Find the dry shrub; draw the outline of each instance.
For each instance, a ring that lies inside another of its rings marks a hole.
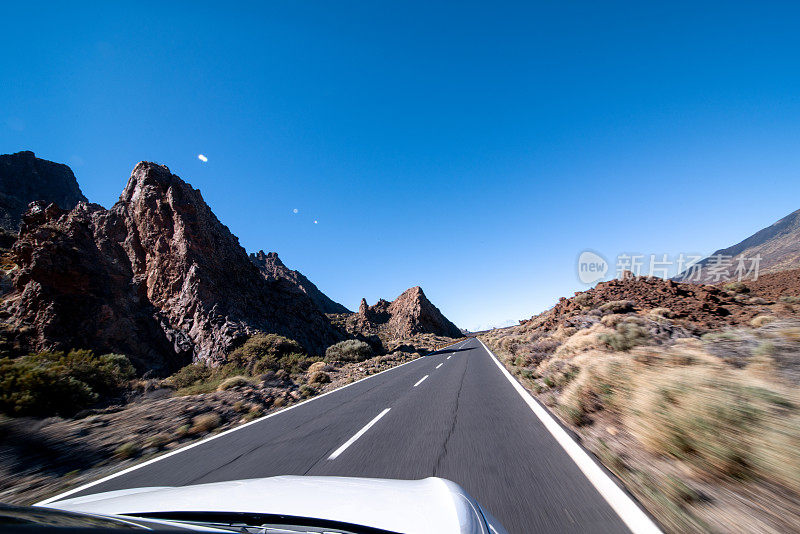
[[[550,337],[553,340],[560,342],[564,341],[576,333],[578,329],[574,327],[568,326],[561,324],[556,328],[555,332],[552,333]]]
[[[750,290],[748,286],[742,282],[738,281],[736,282],[732,282],[724,284],[723,287],[724,290],[729,291],[736,293],[748,293]]]
[[[633,371],[634,361],[627,355],[597,351],[591,351],[580,355],[572,360],[572,364],[580,369],[576,377],[564,389],[558,400],[559,412],[576,425],[588,422],[590,414],[601,409],[618,410],[620,396],[624,397],[629,392],[629,385]]]
[[[314,385],[318,385],[330,382],[330,376],[326,373],[322,371],[315,371],[309,374],[308,383]]]
[[[217,389],[219,391],[224,391],[231,388],[244,386],[251,385],[251,381],[248,377],[237,375],[222,380],[219,385]]]
[[[611,301],[604,304],[599,307],[599,310],[605,314],[609,314],[613,313],[615,314],[626,313],[634,311],[635,307],[634,301],[628,300],[621,300],[617,301]]]
[[[327,369],[328,365],[324,362],[320,361],[321,362],[315,362],[310,365],[308,369],[308,373],[313,373],[319,371],[323,371]]]
[[[650,338],[649,332],[637,324],[628,321],[617,324],[615,332],[599,335],[599,341],[606,344],[616,351],[628,351],[638,345],[642,345],[648,342]]]
[[[221,425],[221,416],[215,412],[210,412],[194,417],[192,420],[192,426],[188,431],[193,434],[205,433],[215,429]]]
[[[652,309],[648,312],[650,316],[657,318],[670,318],[674,315],[671,309],[664,307],[659,307]]]
[[[760,328],[776,320],[775,316],[765,315],[759,315],[751,320],[751,326],[755,328]]]
[[[555,355],[561,357],[572,354],[583,352],[590,349],[599,348],[604,343],[601,339],[601,335],[606,335],[614,332],[601,324],[596,324],[589,328],[583,329],[578,331],[563,342],[555,351]]]
[[[705,352],[700,340],[687,340],[670,347],[639,347],[629,352],[588,351],[572,358],[568,366],[580,371],[564,388],[558,399],[557,411],[576,426],[590,422],[595,412],[608,410],[617,415],[631,434],[653,453],[678,459],[701,476],[738,479],[757,477],[784,485],[794,491],[800,491],[800,394],[775,380],[775,375],[760,369],[760,359],[769,359],[769,344],[760,344],[752,363],[744,368],[736,368]],[[552,361],[541,364],[542,371],[555,375],[558,366]]]
[[[173,439],[171,435],[166,433],[160,433],[152,436],[146,441],[146,448],[155,448],[160,450],[170,443]]]
[[[600,322],[605,326],[611,328],[615,328],[619,324],[629,319],[631,316],[627,314],[610,314],[602,317]]]
[[[592,296],[587,292],[580,292],[575,294],[575,296],[571,299],[573,303],[581,307],[582,308],[586,308],[591,307],[593,300]]]
[[[114,456],[119,459],[130,459],[135,457],[140,453],[140,448],[138,444],[132,441],[119,445],[115,450]]]
[[[625,414],[626,426],[652,452],[681,459],[701,473],[739,478],[756,475],[771,480],[778,480],[796,490],[800,489],[800,415],[797,411],[798,403],[794,395],[775,384],[762,381],[743,370],[705,365],[697,365],[689,367],[665,367],[638,374]]]

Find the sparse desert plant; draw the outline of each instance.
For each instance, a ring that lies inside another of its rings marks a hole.
[[[325,371],[328,366],[328,364],[324,362],[320,361],[319,362],[315,362],[310,365],[307,372],[311,373],[319,371]]]
[[[769,303],[770,302],[761,297],[751,297],[747,302],[752,305],[765,305]]]
[[[330,361],[357,362],[363,361],[368,359],[374,355],[373,351],[371,346],[365,342],[357,340],[344,340],[329,347],[326,351],[325,360]]]
[[[618,324],[614,333],[601,334],[598,339],[616,351],[628,351],[635,346],[647,343],[650,337],[648,332],[640,326],[629,322],[623,322]]]
[[[251,405],[250,409],[245,416],[245,420],[250,421],[258,418],[263,415],[263,411],[262,407],[255,405]]]
[[[635,307],[634,301],[628,300],[619,300],[617,301],[611,301],[604,304],[599,307],[599,311],[606,313],[616,313],[614,314],[626,313],[634,311]]]
[[[137,443],[130,441],[120,445],[116,448],[114,452],[114,456],[119,459],[129,459],[133,458],[137,456],[141,450]]]
[[[723,290],[730,291],[736,293],[750,293],[750,288],[746,284],[740,281],[733,281],[735,282],[730,282],[723,285]]]
[[[302,384],[298,390],[301,398],[308,398],[315,395],[317,392],[315,388],[305,384]]]
[[[738,478],[753,475],[760,475],[773,480],[781,480],[795,488],[800,487],[800,426],[795,401],[777,386],[761,382],[740,370],[702,365],[690,367],[668,367],[639,374],[627,408],[626,423],[636,437],[651,451],[682,460],[702,473]]]
[[[760,328],[776,320],[775,316],[765,315],[759,315],[751,320],[751,326],[755,328]]]
[[[556,350],[554,355],[558,356],[562,356],[570,354],[574,354],[601,346],[604,342],[600,336],[610,333],[609,329],[600,324],[596,324],[591,327],[580,330],[564,341]]]
[[[649,315],[656,317],[670,318],[674,315],[671,309],[664,307],[658,307],[650,310]]]
[[[577,294],[570,300],[582,308],[586,308],[591,306],[593,301],[592,296],[587,292],[582,292]]]
[[[780,301],[785,303],[794,304],[800,304],[800,297],[796,296],[791,296],[785,295],[780,297]]]
[[[148,438],[145,447],[150,448],[162,449],[172,441],[172,437],[168,434],[164,433],[159,433]]]
[[[610,314],[604,315],[601,319],[601,324],[610,328],[614,328],[620,323],[627,320],[632,316],[625,314]]]
[[[219,427],[222,421],[220,415],[215,412],[211,412],[195,416],[192,420],[192,425],[189,431],[190,433],[195,434],[206,433]]]
[[[222,391],[236,387],[251,385],[251,382],[249,378],[241,375],[235,375],[222,380],[216,390]]]
[[[576,377],[564,389],[558,401],[560,411],[574,424],[581,424],[589,421],[590,414],[601,409],[611,409],[618,412],[621,400],[630,390],[629,386],[635,364],[632,358],[626,354],[593,351],[585,353],[573,360],[573,364],[577,370]]]
[[[719,341],[736,341],[740,340],[740,335],[735,332],[731,331],[725,331],[721,332],[708,332],[702,335],[701,340],[705,342],[711,343]]]
[[[314,385],[318,385],[330,382],[330,376],[326,373],[322,371],[316,371],[309,374],[308,383]]]

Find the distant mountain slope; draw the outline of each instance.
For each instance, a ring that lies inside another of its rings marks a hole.
[[[701,267],[700,281],[705,281],[705,271],[711,257],[719,255],[735,257],[753,258],[760,254],[759,274],[781,271],[800,267],[800,210],[797,210],[766,228],[759,231],[737,244],[717,251],[709,257],[704,259],[700,263]],[[684,281],[688,279],[691,273],[687,270],[675,277],[675,281]]]
[[[329,298],[301,273],[296,270],[291,270],[285,266],[279,258],[276,252],[265,253],[262,249],[257,253],[252,253],[248,256],[267,280],[276,280],[281,279],[289,281],[309,297],[323,313],[352,313],[347,308]]]
[[[0,227],[15,232],[19,229],[22,215],[26,210],[30,202],[39,200],[58,205],[62,209],[72,209],[80,202],[86,202],[73,173],[68,166],[37,158],[33,152],[25,151],[12,154],[0,155]]]
[[[307,296],[285,280],[266,280],[252,263],[234,235],[218,220],[198,191],[169,171],[168,167],[141,161],[135,168],[118,202],[110,209],[82,202],[69,212],[49,203],[35,202],[24,216],[19,238],[12,250],[13,260],[18,267],[13,276],[14,292],[6,297],[0,319],[17,332],[32,337],[26,342],[30,350],[83,348],[128,354],[141,370],[169,371],[192,361],[224,362],[226,352],[258,331],[276,333],[299,341],[311,354],[323,354],[328,346],[344,338]]]

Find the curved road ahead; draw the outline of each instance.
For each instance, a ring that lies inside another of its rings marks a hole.
[[[543,532],[629,532],[622,520],[532,410],[487,350],[474,338],[444,350],[418,359],[167,456],[70,495],[74,496],[135,487],[183,485],[279,475],[330,475],[414,479],[436,475],[459,483],[498,519],[510,533]]]

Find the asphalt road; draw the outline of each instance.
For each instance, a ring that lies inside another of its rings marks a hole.
[[[477,340],[471,339],[453,347],[408,363],[222,436],[94,486],[71,496],[135,487],[184,485],[289,474],[357,476],[408,479],[439,476],[459,483],[495,516],[510,533],[605,532],[629,532],[622,521],[545,427]]]

